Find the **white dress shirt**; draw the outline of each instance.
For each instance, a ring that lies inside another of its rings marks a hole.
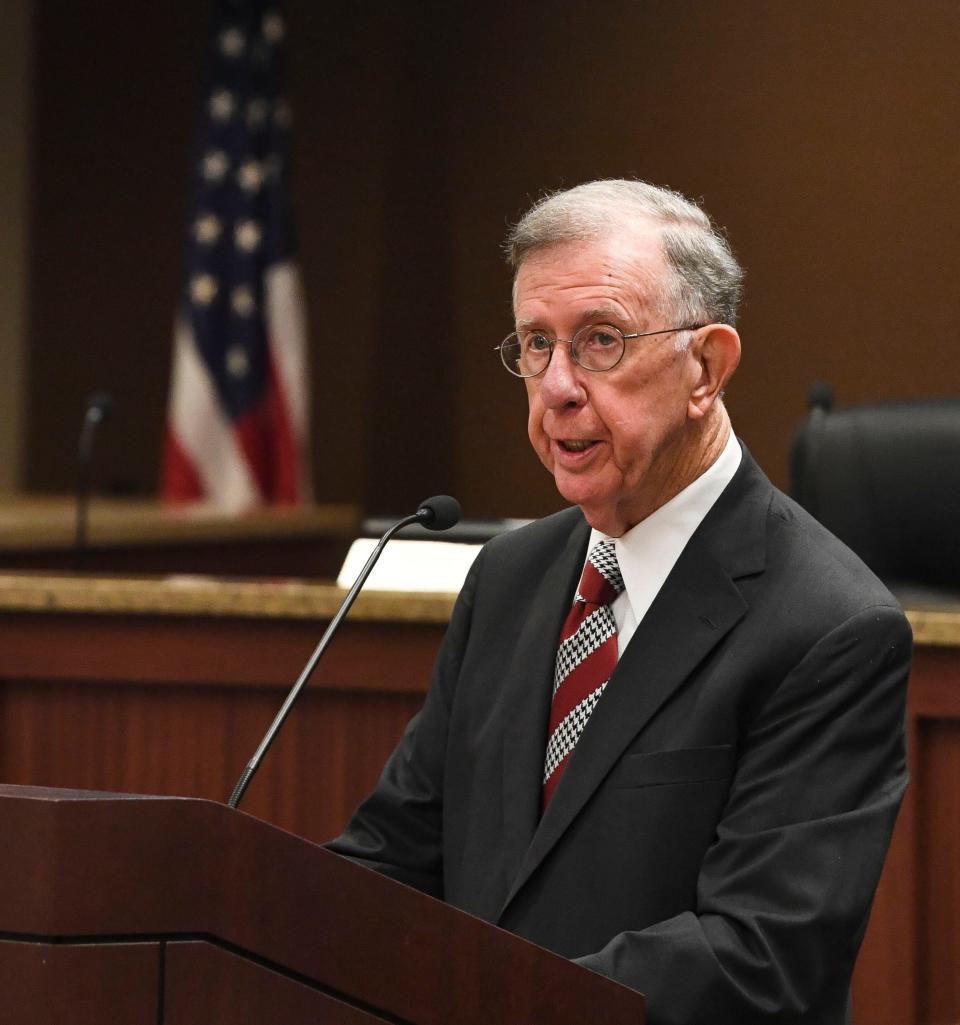
[[[614,539],[616,553],[625,588],[611,606],[618,631],[618,659],[622,655],[633,634],[647,612],[689,540],[738,469],[743,454],[732,429],[727,442],[716,461],[694,481],[674,497],[620,537]],[[587,552],[606,535],[592,529]]]

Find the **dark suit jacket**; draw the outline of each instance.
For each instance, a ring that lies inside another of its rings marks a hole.
[[[769,483],[746,452],[738,472],[694,535],[629,644],[541,821],[539,802],[555,648],[584,559],[589,530],[578,509],[569,510],[493,540],[483,549],[466,581],[438,659],[429,696],[384,770],[378,785],[332,848],[648,994],[648,1024],[786,1022],[838,1025],[844,1021],[852,969],[906,779],[903,714],[911,641],[909,627],[890,594],[853,554]]]

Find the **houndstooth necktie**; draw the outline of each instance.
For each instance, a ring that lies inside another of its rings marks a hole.
[[[610,606],[624,588],[613,540],[603,539],[595,544],[585,565],[575,600],[562,629],[557,655],[543,782],[542,805],[546,808],[571,754],[617,663],[617,628]]]

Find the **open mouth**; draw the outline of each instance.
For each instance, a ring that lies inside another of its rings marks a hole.
[[[571,439],[569,440],[559,440],[560,447],[566,451],[574,453],[583,452],[597,444],[597,441],[588,439]]]

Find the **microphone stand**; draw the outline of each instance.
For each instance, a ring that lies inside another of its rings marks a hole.
[[[86,555],[89,496],[93,445],[97,427],[108,417],[113,405],[113,398],[108,394],[101,391],[88,397],[78,445],[75,536],[74,545],[74,568],[78,571],[83,569]]]
[[[422,504],[415,514],[408,516],[391,526],[384,534],[363,567],[284,702],[259,746],[245,767],[227,802],[229,807],[237,808],[252,778],[303,688],[306,684],[339,625],[351,607],[388,541],[401,529],[411,524],[419,522],[430,529],[445,529],[459,518],[459,506],[451,499],[446,498],[445,503],[453,503],[456,513],[448,513],[446,505],[441,509],[437,508],[438,498],[433,498]],[[445,522],[449,515],[453,516],[452,522]]]

